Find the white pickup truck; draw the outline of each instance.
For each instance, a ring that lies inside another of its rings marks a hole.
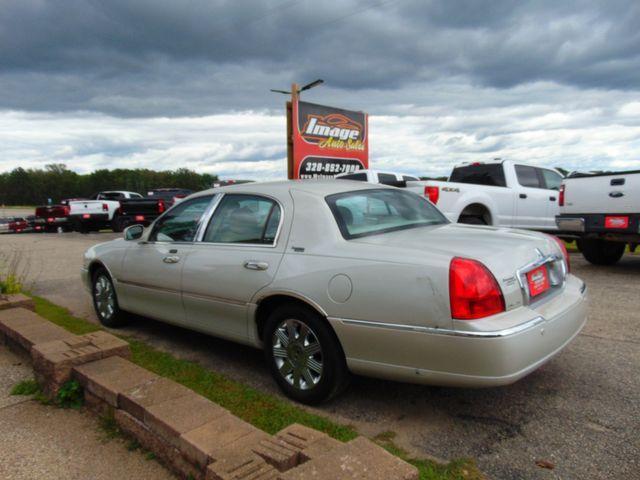
[[[69,211],[68,218],[73,229],[85,233],[92,230],[99,230],[102,228],[113,228],[111,223],[117,210],[120,208],[120,199],[144,198],[139,193],[124,191],[104,191],[93,196],[91,200],[82,200],[69,202]]]
[[[454,168],[448,181],[418,181],[415,177],[398,174],[389,174],[405,180],[406,188],[425,196],[441,210],[452,222],[521,228],[545,231],[557,231],[555,217],[559,212],[558,199],[562,176],[559,172],[553,169],[527,165],[505,160],[497,160],[489,162],[478,162],[459,165]],[[386,183],[381,181],[376,182],[370,178],[356,178],[356,174],[362,176],[365,171],[357,171],[352,173],[339,175],[335,178],[371,181],[375,183]]]
[[[627,243],[633,252],[640,243],[640,170],[627,172],[609,172],[593,174],[573,174],[563,180],[560,192],[560,214],[556,218],[557,226],[563,231],[575,233],[578,237],[578,246],[586,260],[594,264],[609,265],[616,263],[623,256]]]

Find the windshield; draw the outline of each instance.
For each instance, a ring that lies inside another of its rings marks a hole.
[[[416,228],[438,224],[448,223],[447,219],[429,202],[421,196],[411,193],[393,189],[369,189],[335,194],[325,198],[332,211],[344,238],[349,239],[406,229]]]

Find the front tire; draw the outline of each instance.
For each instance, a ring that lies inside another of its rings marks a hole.
[[[330,399],[346,388],[350,377],[342,349],[335,334],[326,321],[314,311],[301,305],[289,304],[277,308],[267,319],[264,331],[264,346],[266,358],[272,374],[280,388],[289,397],[304,404],[316,404]]]
[[[581,239],[579,242],[579,248],[586,260],[595,265],[612,265],[618,262],[623,255],[627,244],[620,242],[615,242],[599,239]]]
[[[118,303],[117,296],[112,280],[105,268],[98,268],[94,273],[92,277],[92,295],[95,312],[101,324],[110,328],[117,328],[125,325],[129,322],[126,314],[121,310]]]

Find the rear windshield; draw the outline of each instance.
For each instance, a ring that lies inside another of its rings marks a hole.
[[[390,189],[368,189],[352,192],[348,192],[327,196],[326,200],[345,239],[350,239],[400,230],[418,228],[432,225],[448,223],[447,219],[429,202],[421,196],[400,190]]]
[[[504,173],[503,165],[499,163],[493,164],[470,165],[462,167],[458,167],[453,170],[449,181],[453,182],[482,185],[506,187],[506,183]]]

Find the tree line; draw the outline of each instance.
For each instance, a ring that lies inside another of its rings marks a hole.
[[[211,188],[212,184],[219,177],[208,173],[200,174],[186,168],[182,168],[172,171],[157,171],[146,169],[100,169],[88,174],[79,174],[66,168],[65,164],[51,164],[42,169],[26,169],[19,167],[9,172],[0,173],[0,204],[11,205],[39,205],[48,203],[49,198],[54,204],[66,198],[88,198],[98,192],[106,190],[123,190],[137,192],[143,195],[155,188],[171,187],[191,189],[195,191]]]

